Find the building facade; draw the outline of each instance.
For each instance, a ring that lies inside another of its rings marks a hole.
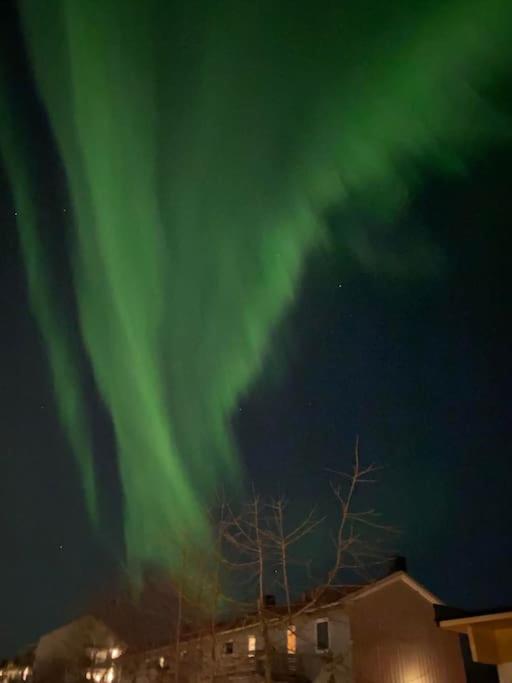
[[[405,573],[401,571],[367,586],[349,592],[340,599],[297,612],[290,622],[285,616],[270,612],[267,621],[270,666],[273,681],[325,683],[462,683],[466,681],[463,659],[457,634],[442,631],[436,626],[434,605],[440,601]],[[245,622],[228,628],[219,626],[215,634],[186,639],[180,646],[179,679],[188,683],[199,683],[216,680],[220,683],[255,683],[262,680],[264,672],[265,649],[261,626],[257,619],[249,619]],[[138,683],[173,680],[175,676],[175,657],[171,647],[139,654],[138,664],[127,665],[129,658],[120,658],[120,678],[123,683]]]
[[[466,679],[459,639],[455,634],[447,638],[448,633],[440,633],[435,621],[435,605],[441,601],[404,572],[398,572],[346,598],[344,606],[349,617],[351,629],[354,683],[464,683]]]
[[[34,650],[33,667],[20,661],[4,668],[0,674],[1,680],[27,680],[33,676],[34,683],[80,683],[87,680],[96,683],[250,683],[262,683],[267,671],[273,681],[288,683],[464,683],[466,679],[459,637],[462,627],[475,633],[473,645],[481,658],[500,654],[503,683],[512,682],[505,654],[509,634],[508,625],[505,633],[503,615],[469,624],[460,622],[438,626],[434,608],[440,601],[404,571],[399,571],[371,584],[322,594],[322,604],[305,601],[294,606],[290,614],[281,607],[270,604],[263,609],[264,620],[255,615],[182,638],[177,647],[169,633],[162,633],[163,643],[159,648],[126,647],[115,633],[100,620],[93,617],[83,617],[42,637]],[[500,630],[492,641],[492,625],[495,621]]]
[[[95,683],[114,683],[116,679],[116,661],[123,652],[124,646],[116,635],[101,621],[91,616],[84,616],[41,637],[35,649],[34,670],[34,680],[43,683],[72,683],[89,680]]]

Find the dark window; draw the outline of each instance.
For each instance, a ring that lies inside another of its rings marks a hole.
[[[317,650],[322,651],[329,649],[329,625],[328,621],[321,621],[316,623],[316,637],[317,645],[316,643]]]
[[[228,641],[224,643],[223,649],[223,653],[227,655],[229,655],[233,654],[234,650],[234,645],[233,641]]]

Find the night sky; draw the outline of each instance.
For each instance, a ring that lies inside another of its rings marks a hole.
[[[359,435],[363,460],[383,466],[373,500],[386,519],[401,529],[396,549],[406,556],[410,573],[447,602],[466,608],[512,603],[510,579],[512,553],[510,491],[511,393],[510,268],[511,174],[512,144],[501,141],[472,154],[461,173],[447,174],[425,165],[407,206],[387,223],[362,201],[354,200],[329,216],[330,249],[319,247],[309,256],[296,300],[282,324],[261,377],[243,399],[234,417],[234,429],[247,476],[263,494],[285,490],[289,498],[310,505],[328,496],[325,469],[349,464],[355,437]],[[29,305],[13,202],[6,176],[0,176],[1,411],[0,530],[0,654],[7,654],[84,609],[92,595],[118,572],[122,555],[121,497],[112,429],[105,409],[89,377],[85,393],[95,435],[95,457],[104,489],[106,515],[102,538],[95,537],[86,514],[78,473],[58,417],[45,348]],[[2,3],[3,58],[16,75],[19,97],[29,103],[38,133],[32,144],[48,173],[48,236],[63,293],[71,288],[70,274],[59,248],[59,232],[69,205],[62,198],[63,174],[23,56],[23,46],[11,4]],[[400,263],[400,268],[367,270],[342,247],[346,225],[357,226],[384,262]],[[511,83],[505,79],[488,95],[500,110],[512,115],[507,99]],[[429,244],[423,256],[436,267],[423,269],[412,255],[411,232]],[[69,303],[69,323],[72,334],[77,321]]]

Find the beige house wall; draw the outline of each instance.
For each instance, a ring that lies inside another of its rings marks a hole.
[[[352,600],[348,606],[352,634],[354,683],[465,683],[466,679],[458,634],[446,632],[438,628],[435,622],[433,605],[422,595],[404,581],[395,581],[378,590],[369,591],[358,599]]]

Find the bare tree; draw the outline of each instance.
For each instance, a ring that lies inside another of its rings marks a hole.
[[[265,531],[268,546],[271,550],[271,554],[276,556],[281,575],[287,613],[288,623],[292,623],[292,599],[289,576],[290,551],[291,547],[299,542],[314,531],[324,520],[323,518],[316,518],[314,509],[296,526],[289,533],[285,529],[285,515],[287,503],[283,496],[266,504],[271,512],[271,519]]]
[[[343,589],[346,572],[361,572],[370,566],[383,561],[383,555],[377,550],[366,532],[371,529],[386,533],[390,529],[379,523],[378,515],[373,509],[361,510],[356,506],[357,493],[363,485],[373,483],[376,469],[373,465],[362,466],[359,454],[359,441],[356,440],[353,464],[351,472],[331,471],[333,478],[330,485],[336,504],[335,532],[332,536],[332,562],[322,578],[316,580],[314,588],[302,602],[294,602],[290,583],[290,565],[298,561],[290,555],[294,547],[325,524],[326,519],[317,517],[313,509],[298,523],[289,528],[286,517],[287,505],[283,497],[266,502],[253,492],[253,498],[237,513],[228,505],[224,535],[231,552],[226,562],[232,571],[245,575],[248,586],[252,586],[256,604],[255,614],[263,644],[263,670],[266,683],[272,681],[272,668],[273,648],[270,630],[284,623],[289,632],[298,616],[318,605],[329,589]],[[266,588],[271,576],[275,582],[274,570],[279,572],[286,606],[286,614],[278,613],[272,606],[266,605]],[[299,563],[307,566],[306,560]]]
[[[176,581],[177,605],[173,645],[174,654],[173,663],[175,681],[198,674],[213,681],[217,673],[217,626],[222,605],[226,602],[235,602],[228,598],[224,592],[223,571],[225,567],[224,554],[225,532],[225,511],[226,505],[222,497],[218,504],[207,511],[210,522],[210,543],[201,547],[184,544],[180,549],[181,564]],[[193,639],[195,646],[193,653],[187,650],[187,645]],[[186,667],[181,667],[181,657],[186,654]],[[205,645],[208,656],[204,656]]]
[[[235,555],[234,559],[229,555],[223,559],[231,570],[248,572],[249,582],[256,581],[256,611],[263,642],[263,652],[264,674],[266,683],[271,683],[272,678],[271,665],[271,644],[269,639],[265,600],[265,577],[267,545],[266,531],[262,524],[262,503],[260,497],[253,492],[253,499],[245,505],[240,514],[235,514],[232,508],[228,505],[228,516],[224,531],[224,536]]]
[[[284,497],[266,501],[253,491],[251,500],[237,508],[222,498],[217,506],[209,511],[211,531],[210,542],[202,548],[184,542],[176,551],[178,557],[173,584],[173,623],[169,642],[170,666],[176,683],[197,675],[212,681],[222,672],[222,663],[217,646],[219,617],[224,610],[237,614],[258,628],[261,644],[252,661],[261,666],[266,683],[271,683],[274,666],[286,666],[295,659],[282,656],[274,647],[275,631],[285,627],[293,640],[297,617],[324,601],[328,591],[346,587],[347,572],[360,572],[384,558],[370,537],[388,531],[373,509],[360,509],[358,495],[361,487],[374,482],[375,466],[362,466],[359,454],[359,443],[357,439],[351,471],[330,471],[330,486],[336,511],[333,515],[321,517],[313,509],[298,521],[293,521],[289,505]],[[311,558],[304,543],[311,534],[315,538],[331,536],[330,559],[322,573],[315,578],[309,566]],[[301,601],[297,601],[292,586],[300,566],[308,583],[314,586]],[[277,584],[284,598],[285,609],[276,610],[275,606],[267,603],[267,593],[273,592],[269,587]]]

